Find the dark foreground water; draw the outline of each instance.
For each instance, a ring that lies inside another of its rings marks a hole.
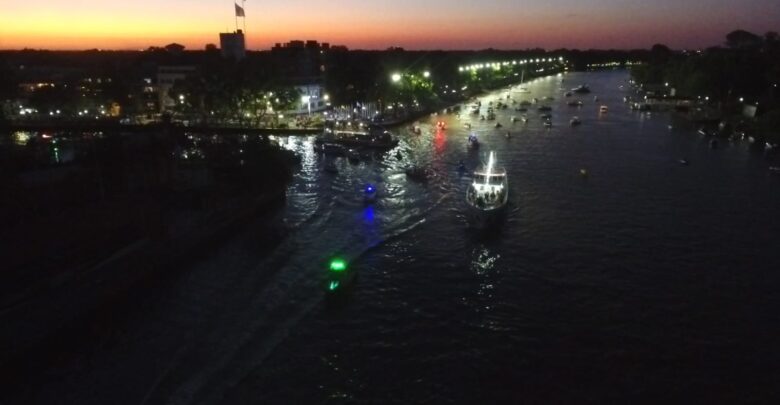
[[[288,193],[288,202],[281,217],[290,233],[272,253],[263,252],[256,223],[196,261],[174,281],[149,295],[138,294],[138,302],[105,337],[76,346],[67,360],[41,366],[40,375],[11,390],[13,402],[101,404],[212,403],[238,404],[470,402],[566,403],[645,402],[778,402],[780,393],[780,176],[768,172],[769,158],[746,143],[725,143],[715,150],[691,130],[668,130],[669,115],[630,112],[623,102],[626,72],[576,73],[530,82],[531,95],[514,93],[516,100],[552,96],[554,128],[546,131],[533,108],[528,125],[510,123],[511,109],[498,112],[501,131],[464,113],[460,120],[472,122],[484,145],[477,154],[466,151],[466,131],[455,115],[424,119],[422,136],[401,131],[400,160],[394,151],[353,164],[338,158],[339,175],[321,173],[325,158],[313,153],[310,139],[292,139],[284,143],[303,154],[302,167]],[[472,168],[492,149],[509,173],[511,207],[502,228],[486,235],[468,228],[463,202],[469,175],[460,177],[454,167],[461,158]],[[343,302],[328,302],[323,291],[323,261],[335,251],[345,255],[359,272],[357,283]],[[438,175],[425,186],[407,181],[402,169],[413,161],[430,165]],[[594,89],[580,109],[567,107],[562,92],[585,81]],[[378,186],[380,197],[374,206],[364,207],[360,190],[367,181]],[[436,118],[448,122],[451,128],[439,136],[431,130]],[[502,92],[484,96],[483,106],[506,95]],[[582,127],[568,127],[572,114],[582,118]],[[609,114],[598,115],[599,104],[609,105]],[[583,167],[591,174],[585,179],[578,174]]]

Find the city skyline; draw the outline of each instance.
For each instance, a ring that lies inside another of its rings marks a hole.
[[[722,0],[701,0],[692,4],[665,0],[649,4],[637,1],[597,0],[584,3],[571,0],[555,0],[541,4],[520,5],[506,0],[490,0],[476,4],[452,4],[439,0],[419,4],[408,0],[401,0],[391,4],[372,4],[350,0],[340,3],[337,8],[321,0],[263,3],[252,0],[246,3],[247,49],[269,49],[274,43],[297,39],[311,39],[345,45],[354,49],[384,49],[395,45],[409,49],[507,49],[542,48],[621,49],[646,48],[655,43],[663,43],[674,48],[698,48],[722,44],[725,33],[735,29],[743,29],[761,34],[778,29],[780,25],[780,4],[767,0],[748,0],[738,9],[729,9],[730,3]],[[178,42],[190,49],[202,49],[205,44],[218,42],[218,33],[235,30],[233,6],[228,2],[211,0],[192,3],[176,0],[160,5],[148,0],[125,3],[85,0],[75,3],[62,0],[50,0],[44,5],[4,0],[4,12],[0,18],[0,49],[18,49],[27,48],[60,50],[101,49],[132,50]]]

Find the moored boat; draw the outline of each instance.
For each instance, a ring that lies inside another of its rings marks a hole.
[[[348,147],[358,147],[388,149],[396,146],[399,141],[395,138],[391,132],[380,126],[372,125],[362,125],[355,128],[343,128],[338,126],[331,122],[327,125],[320,136],[315,140],[315,145],[336,144],[342,145]]]

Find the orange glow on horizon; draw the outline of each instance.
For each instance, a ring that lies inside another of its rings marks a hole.
[[[619,5],[620,0],[601,0],[606,3],[597,12],[587,5],[569,0],[550,0],[549,4],[518,5],[508,1],[496,0],[463,4],[433,0],[423,3],[407,0],[377,4],[354,0],[345,0],[336,7],[321,0],[263,3],[251,0],[246,3],[247,46],[253,50],[269,49],[275,42],[286,42],[293,39],[314,40],[347,46],[353,49],[383,49],[393,45],[411,49],[481,49],[491,47],[500,49],[553,48],[646,48],[659,41],[674,47],[684,47],[692,43],[707,46],[721,43],[726,32],[739,26],[760,33],[769,30],[776,23],[772,15],[741,5],[738,11],[708,9],[685,4],[656,6],[652,4]],[[131,3],[112,3],[94,0],[48,0],[44,5],[28,2],[7,2],[0,17],[0,49],[141,49],[178,42],[190,49],[202,49],[207,43],[219,43],[218,33],[236,29],[232,6],[216,0],[191,1],[171,0],[161,3],[148,0],[135,0]],[[764,0],[745,0],[754,3]],[[671,7],[680,8],[676,13]]]

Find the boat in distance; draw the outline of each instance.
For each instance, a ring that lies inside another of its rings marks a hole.
[[[586,84],[582,84],[584,85],[581,85],[572,89],[571,91],[574,93],[583,94],[590,93],[590,89],[588,85]]]

